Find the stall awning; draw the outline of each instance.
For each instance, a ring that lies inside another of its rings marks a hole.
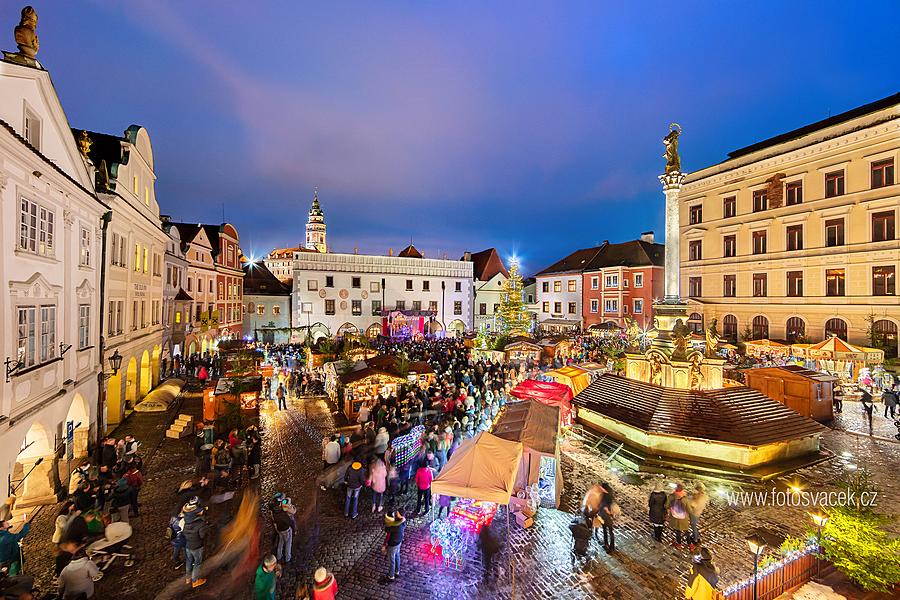
[[[524,380],[509,392],[515,397],[525,400],[533,399],[547,405],[560,407],[564,424],[568,424],[570,420],[571,404],[573,396],[572,391],[568,386],[561,383],[532,380]]]
[[[432,485],[432,493],[442,495],[460,497],[507,505],[513,492],[523,453],[523,443],[509,441],[498,437],[488,432],[480,432],[475,437],[465,440],[454,453]]]
[[[524,447],[543,454],[556,455],[557,439],[559,431],[559,407],[551,406],[532,400],[506,404],[491,431],[495,436],[508,440],[522,443]]]
[[[173,401],[178,397],[185,383],[182,379],[169,379],[153,390],[139,403],[133,408],[137,412],[165,412]]]
[[[580,325],[580,320],[573,319],[553,318],[549,318],[540,322],[541,325],[556,326],[571,327],[575,327]]]
[[[590,375],[585,369],[572,365],[549,371],[543,375],[558,383],[564,384],[570,388],[573,395],[577,395],[582,390],[590,383]]]

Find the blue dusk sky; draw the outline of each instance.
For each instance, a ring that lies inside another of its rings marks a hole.
[[[682,124],[682,167],[689,172],[725,159],[726,152],[899,91],[895,61],[900,52],[898,2],[793,1],[775,2],[618,2],[604,1],[340,2],[171,0],[37,1],[40,60],[51,73],[72,127],[120,134],[133,122],[147,127],[154,145],[158,198],[162,211],[181,221],[221,222],[222,215],[237,226],[245,253],[259,257],[273,247],[299,243],[315,185],[327,218],[329,244],[335,251],[383,253],[413,242],[428,256],[459,255],[495,245],[504,257],[517,252],[527,273],[537,271],[576,248],[631,239],[646,230],[663,231],[663,198],[657,176],[663,167],[661,138],[672,120]],[[22,5],[3,1],[0,11],[3,49],[15,49],[11,34]]]

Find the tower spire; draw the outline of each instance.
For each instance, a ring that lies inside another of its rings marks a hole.
[[[306,227],[306,239],[305,248],[311,250],[315,250],[323,253],[327,251],[326,240],[326,227],[324,218],[324,214],[321,208],[318,197],[318,187],[314,187],[314,197],[308,215],[308,219]]]

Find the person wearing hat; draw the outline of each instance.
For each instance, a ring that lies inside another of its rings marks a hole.
[[[358,515],[358,501],[361,488],[366,484],[366,474],[361,463],[354,459],[345,475],[345,483],[347,486],[346,498],[344,512],[345,517],[356,519]]]
[[[658,542],[662,542],[662,536],[665,525],[667,497],[663,489],[663,481],[659,480],[654,483],[653,490],[648,498],[649,520],[653,530],[654,539]]]
[[[0,521],[0,564],[9,564],[8,575],[13,576],[18,574],[21,570],[21,558],[19,542],[26,536],[30,529],[30,523],[25,523],[18,533],[11,532],[11,524],[9,520]]]
[[[405,529],[407,523],[405,517],[403,509],[398,509],[391,515],[386,515],[384,531],[386,532],[385,547],[385,554],[387,561],[388,572],[386,577],[388,581],[394,581],[396,577],[399,577],[400,567],[400,548],[403,540]]]
[[[668,510],[670,527],[675,531],[676,539],[673,545],[678,549],[682,549],[685,535],[690,529],[689,515],[686,497],[687,493],[684,489],[683,485],[679,483],[676,487],[672,494],[669,495],[667,508]]]
[[[693,600],[711,600],[716,597],[716,588],[718,584],[719,569],[712,563],[712,553],[705,547],[700,549],[700,553],[696,564],[691,567],[685,591],[685,598]]]
[[[205,542],[209,535],[209,526],[204,515],[204,509],[199,503],[199,499],[195,497],[183,506],[184,524],[182,531],[185,541],[185,553],[186,583],[194,587],[199,587],[207,581],[200,577],[200,568],[203,558],[203,551]]]
[[[268,554],[257,568],[254,585],[254,600],[275,600],[276,594],[277,578],[281,575],[276,557],[272,554]]]
[[[338,591],[336,580],[333,575],[323,567],[319,567],[314,574],[313,600],[334,600]]]

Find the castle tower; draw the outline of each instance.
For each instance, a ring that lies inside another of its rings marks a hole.
[[[326,226],[324,218],[324,214],[320,206],[317,194],[317,188],[315,188],[313,201],[309,212],[308,221],[306,227],[306,233],[305,248],[311,250],[315,250],[322,253],[326,253]]]

